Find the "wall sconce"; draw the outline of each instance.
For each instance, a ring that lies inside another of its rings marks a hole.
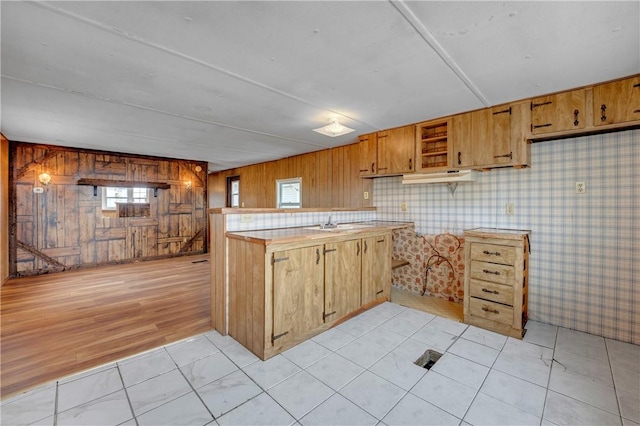
[[[187,191],[191,191],[192,187],[192,183],[189,179],[189,181],[185,181],[184,184]]]
[[[51,176],[48,173],[44,172],[46,173],[41,173],[38,177],[39,181],[44,185],[48,185],[49,184],[51,180]]]

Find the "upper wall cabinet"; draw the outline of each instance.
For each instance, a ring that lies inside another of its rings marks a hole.
[[[415,168],[417,172],[422,173],[445,171],[449,169],[450,165],[450,135],[452,125],[450,119],[438,120],[419,123],[415,126],[416,164]]]
[[[593,91],[593,122],[594,126],[599,126],[640,120],[640,76],[636,76],[631,78],[594,86]]]
[[[454,116],[452,120],[453,129],[452,136],[453,158],[452,168],[478,168],[499,167],[522,164],[514,155],[514,149],[512,145],[520,142],[519,137],[516,141],[512,136],[512,125],[511,120],[513,109],[511,105],[492,107]]]
[[[414,173],[414,125],[401,127],[378,132],[378,175],[387,175],[407,173]]]
[[[586,89],[579,89],[571,91],[532,99],[530,103],[531,117],[531,122],[530,129],[532,135],[537,135],[561,131],[584,129],[586,122]]]
[[[414,154],[414,126],[411,125],[359,136],[359,141],[361,154],[360,157],[360,177],[366,177],[396,175],[406,173],[412,173],[415,167]]]
[[[377,157],[377,133],[371,133],[359,136],[360,160],[360,177],[371,177],[376,175]]]

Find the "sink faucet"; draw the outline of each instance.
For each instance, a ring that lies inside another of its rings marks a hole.
[[[336,228],[337,226],[337,224],[332,223],[331,220],[331,215],[329,215],[327,223],[320,226],[324,229]]]

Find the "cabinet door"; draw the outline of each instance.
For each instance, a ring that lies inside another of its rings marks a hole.
[[[595,126],[602,125],[620,123],[631,121],[640,120],[640,76],[636,76],[628,79],[599,85],[593,88],[593,121]]]
[[[322,259],[322,245],[275,252],[273,258],[273,328],[272,344],[278,345],[299,337],[311,330],[323,324],[324,298],[324,263]]]
[[[325,289],[324,316],[325,322],[331,322],[357,310],[361,305],[360,300],[361,262],[362,244],[360,239],[356,239],[337,243],[325,244],[324,248],[325,258]]]
[[[414,172],[414,151],[415,153],[414,125],[407,126],[386,130],[378,133],[378,175],[406,173],[410,173]]]
[[[531,114],[531,134],[535,135],[567,130],[582,129],[585,127],[585,90],[581,89],[533,99],[530,104]]]
[[[479,168],[498,165],[506,165],[512,162],[510,117],[511,109],[508,105],[494,108],[487,108],[459,115],[453,117],[453,141],[454,151],[453,168]]]
[[[472,118],[475,113],[471,112],[454,116],[452,120],[452,145],[453,157],[452,168],[467,168],[474,165],[474,157],[473,144],[478,141],[474,139],[472,131]]]
[[[363,246],[362,269],[362,306],[380,298],[385,298],[389,299],[390,295],[391,277],[391,237],[389,233],[377,236],[369,237],[362,240]]]
[[[373,133],[359,136],[360,156],[360,177],[375,176],[376,174],[377,148],[377,133]]]
[[[511,147],[511,118],[512,110],[510,105],[494,107],[490,109],[491,134],[490,141],[490,149],[481,149],[481,153],[487,153],[487,156],[479,155],[478,165],[506,165],[512,163],[513,155]]]

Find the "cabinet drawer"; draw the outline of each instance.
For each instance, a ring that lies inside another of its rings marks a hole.
[[[470,277],[476,279],[509,285],[513,285],[515,274],[515,267],[513,266],[497,264],[472,260],[471,262]]]
[[[470,279],[470,296],[482,299],[484,299],[507,305],[513,305],[513,288],[512,286],[497,284],[485,281]]]
[[[513,308],[509,306],[506,306],[496,303],[478,299],[471,297],[470,300],[469,307],[471,315],[483,318],[497,322],[510,325],[513,324]]]
[[[507,265],[515,265],[516,255],[514,247],[510,246],[492,244],[472,243],[471,246],[471,259],[476,260]]]

